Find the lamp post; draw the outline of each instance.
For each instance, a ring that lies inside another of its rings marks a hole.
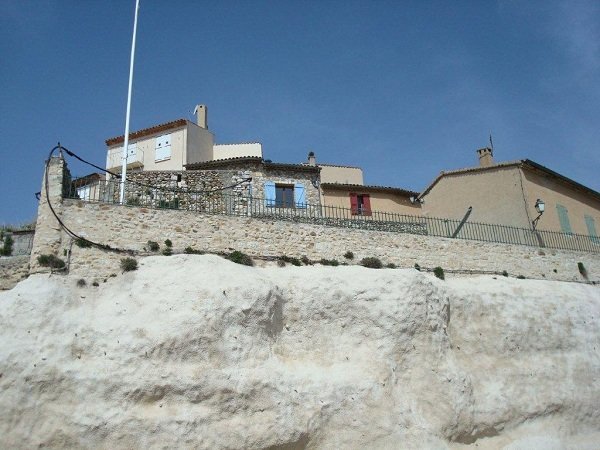
[[[538,216],[532,221],[533,230],[535,231],[538,222],[545,210],[545,204],[542,200],[538,198],[536,201],[535,206],[536,211],[538,212]]]

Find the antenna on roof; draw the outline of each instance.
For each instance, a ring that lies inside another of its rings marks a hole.
[[[492,151],[493,154],[494,149],[492,137],[492,135],[490,131],[489,140],[490,144],[490,148]]]

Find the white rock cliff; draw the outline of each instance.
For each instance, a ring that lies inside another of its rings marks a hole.
[[[109,278],[98,286],[77,287],[74,277],[35,275],[0,295],[0,448],[153,448],[250,449],[416,448],[599,449],[600,438],[600,288],[582,284],[483,277],[443,281],[413,270],[375,270],[358,267],[285,267],[249,268],[212,256],[179,255],[144,259],[139,270]]]

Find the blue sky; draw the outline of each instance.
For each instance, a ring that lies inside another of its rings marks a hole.
[[[283,162],[304,162],[308,151],[316,151],[317,161],[363,166],[366,183],[422,190],[440,171],[476,165],[475,150],[486,145],[492,132],[497,161],[529,158],[600,192],[600,2],[596,1],[299,1],[177,1],[141,0],[139,19],[131,123],[132,130],[180,118],[193,119],[191,113],[196,103],[208,104],[209,126],[218,143],[261,141],[265,158]],[[123,134],[134,7],[134,0],[106,1],[54,1],[0,0],[0,114],[0,131],[4,141],[0,171],[0,224],[15,224],[34,220],[37,206],[34,193],[40,190],[43,165],[49,151],[57,142],[102,166],[106,160],[104,139]],[[82,176],[91,170],[71,163],[73,174]]]

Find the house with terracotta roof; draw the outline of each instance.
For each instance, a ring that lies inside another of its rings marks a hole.
[[[127,155],[127,170],[146,171],[184,170],[186,165],[202,162],[223,159],[241,157],[262,157],[262,145],[256,142],[231,144],[215,144],[214,134],[208,129],[207,110],[206,105],[196,105],[196,124],[186,119],[179,119],[150,127],[130,133]],[[106,169],[114,173],[120,173],[122,166],[124,136],[118,136],[106,140],[107,150]]]
[[[588,235],[599,244],[598,232],[600,223],[600,193],[528,159],[506,162],[494,163],[492,148],[482,148],[477,151],[479,158],[479,166],[441,172],[420,194],[419,199],[422,203],[422,213],[427,216],[454,219],[462,219],[470,211],[468,221],[472,222],[505,225],[528,229],[554,231],[570,234]],[[544,210],[541,215],[539,210],[540,200]]]

